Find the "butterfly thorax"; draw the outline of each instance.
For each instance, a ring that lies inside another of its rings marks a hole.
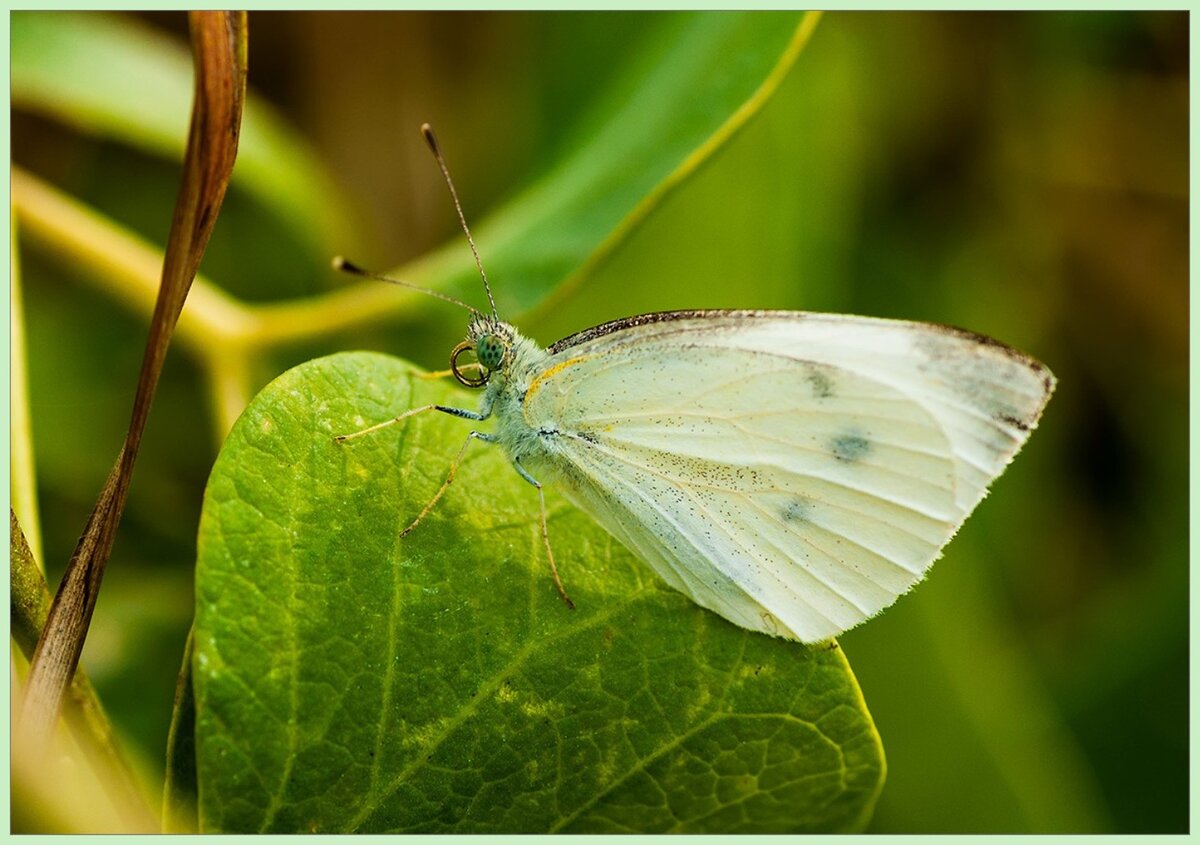
[[[537,432],[530,428],[523,415],[522,401],[536,375],[545,368],[548,353],[534,341],[520,334],[512,325],[488,316],[480,316],[470,322],[468,338],[486,375],[486,385],[481,407],[496,419],[496,437],[514,459],[536,459],[545,448]]]

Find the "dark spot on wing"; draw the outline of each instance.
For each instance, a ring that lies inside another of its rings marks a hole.
[[[853,463],[859,461],[871,451],[871,443],[861,435],[849,433],[835,438],[830,445],[830,450],[836,459],[844,463]]]
[[[801,497],[796,497],[779,511],[784,522],[790,522],[801,523],[808,522],[813,509],[813,503],[808,499]]]
[[[809,385],[812,391],[814,398],[821,399],[831,398],[834,394],[834,384],[832,378],[826,373],[814,367],[810,367],[805,376],[805,380]]]
[[[575,431],[575,436],[582,440],[594,444],[599,443],[598,439],[595,435],[587,431],[581,430],[576,432]]]

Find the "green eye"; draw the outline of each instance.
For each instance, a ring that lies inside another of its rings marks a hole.
[[[504,344],[496,335],[484,335],[477,340],[476,350],[479,363],[487,370],[494,370],[502,363],[506,349]]]

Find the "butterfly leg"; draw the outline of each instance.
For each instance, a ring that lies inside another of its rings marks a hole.
[[[393,418],[353,433],[337,435],[333,438],[336,442],[341,443],[379,430],[421,413],[433,410],[476,421],[481,421],[487,418],[488,414],[473,411],[434,404],[429,404],[405,412]]]
[[[548,535],[547,514],[543,485],[529,474],[518,460],[514,460],[514,465],[517,471],[523,478],[537,489],[540,502],[541,530],[554,582],[562,599],[569,609],[575,609],[574,603],[566,593],[557,570]]]
[[[437,492],[410,525],[401,531],[400,537],[404,537],[414,530],[444,494],[454,479],[461,461],[467,448],[473,439],[479,439],[485,442],[494,443],[497,439],[494,435],[473,430],[469,434],[452,463],[447,477]]]
[[[443,370],[424,372],[413,371],[408,374],[412,377],[423,380],[432,380],[444,378],[454,375],[452,368]],[[469,363],[460,367],[460,371],[469,368],[476,370],[477,375],[483,372],[482,366],[476,363]]]
[[[422,380],[435,380],[451,376],[453,371],[449,369],[444,370],[423,372],[425,371],[412,371],[407,374],[411,377]]]

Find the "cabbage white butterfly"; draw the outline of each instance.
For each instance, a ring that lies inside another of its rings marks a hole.
[[[473,421],[496,420],[494,432],[471,431],[440,490],[404,533],[412,530],[445,492],[468,445],[474,438],[503,447],[516,471],[540,493],[542,532],[555,584],[570,607],[550,550],[542,480],[556,480],[566,495],[685,596],[741,627],[808,643],[834,637],[883,610],[920,580],[1035,427],[1056,383],[1045,365],[991,338],[945,326],[856,316],[782,311],[681,311],[640,315],[586,329],[544,349],[498,317],[490,289],[432,130],[421,128],[442,170],[487,290],[491,314],[472,310],[466,339],[452,352],[450,372],[466,386],[484,389],[478,411],[429,404],[337,440],[344,441],[432,409]],[[354,274],[377,277],[339,259],[334,264]],[[476,362],[459,364],[466,352],[474,352]]]

